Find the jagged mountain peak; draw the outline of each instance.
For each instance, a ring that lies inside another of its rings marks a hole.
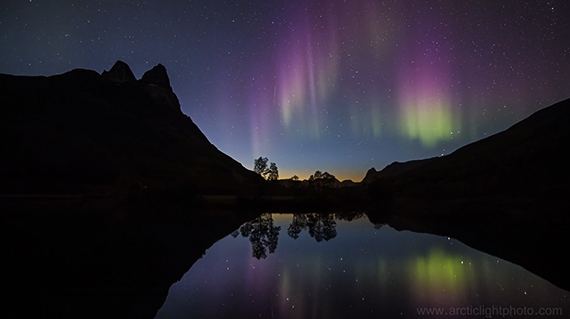
[[[163,87],[170,88],[170,83],[166,68],[160,63],[155,66],[150,70],[146,71],[140,81],[147,83],[152,84]]]
[[[242,193],[252,191],[263,181],[260,176],[248,170],[212,145],[191,119],[180,111],[180,104],[169,83],[164,66],[159,64],[137,81],[126,63],[118,60],[110,70],[100,73],[91,70],[77,69],[58,75],[43,77],[19,76],[0,74],[0,108],[3,114],[0,124],[0,131],[8,138],[5,150],[9,155],[2,157],[0,168],[0,192],[11,194],[22,193],[61,193],[110,194],[145,189],[188,189],[213,193]]]
[[[139,82],[143,84],[146,91],[156,104],[170,107],[176,110],[180,111],[180,104],[178,99],[170,85],[170,81],[165,67],[159,63],[150,70],[146,71]]]
[[[136,79],[133,73],[128,64],[120,60],[118,60],[109,71],[104,70],[101,76],[113,82],[118,83],[122,83],[135,82]]]

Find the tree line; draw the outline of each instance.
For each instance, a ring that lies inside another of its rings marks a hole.
[[[269,181],[274,181],[278,180],[279,176],[279,172],[276,163],[272,162],[268,165],[268,157],[260,157],[254,160],[254,172],[260,175],[264,178]],[[309,183],[319,189],[325,188],[331,186],[334,182],[336,180],[335,176],[327,172],[316,171],[314,174],[309,177]],[[299,179],[298,175],[295,175],[290,179],[297,182]]]

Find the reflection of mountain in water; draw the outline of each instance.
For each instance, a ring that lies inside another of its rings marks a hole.
[[[170,286],[181,278],[209,247],[244,222],[256,216],[255,212],[242,212],[224,211],[225,218],[219,218],[219,212],[198,209],[181,201],[165,201],[148,197],[127,203],[109,199],[59,200],[54,199],[18,200],[0,199],[0,232],[3,237],[0,246],[2,252],[5,277],[2,282],[2,293],[4,304],[2,312],[4,318],[153,318],[166,299]]]

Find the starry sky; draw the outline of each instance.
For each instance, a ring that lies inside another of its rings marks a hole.
[[[327,171],[340,179],[361,180],[370,167],[380,169],[392,162],[446,155],[464,145],[503,130],[537,110],[570,97],[570,0],[502,1],[407,0],[401,1],[325,0],[179,1],[92,1],[4,0],[0,6],[0,73],[24,75],[54,75],[76,68],[109,70],[117,59],[128,63],[137,78],[158,63],[165,65],[184,113],[190,116],[213,144],[251,170],[254,158],[265,156],[279,167],[281,179],[297,175],[305,179],[317,170]]]

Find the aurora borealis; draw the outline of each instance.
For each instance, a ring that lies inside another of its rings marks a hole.
[[[455,1],[448,0],[370,1],[135,1],[23,1],[7,0],[0,7],[0,73],[27,75],[53,75],[77,68],[109,70],[117,59],[128,63],[137,77],[158,63],[165,65],[184,113],[189,115],[214,145],[250,169],[254,158],[265,156],[278,165],[282,179],[296,174],[303,179],[317,170],[327,171],[342,179],[360,180],[370,167],[382,168],[389,163],[447,154],[466,144],[505,129],[539,109],[570,97],[570,3],[564,0],[548,1]]]

